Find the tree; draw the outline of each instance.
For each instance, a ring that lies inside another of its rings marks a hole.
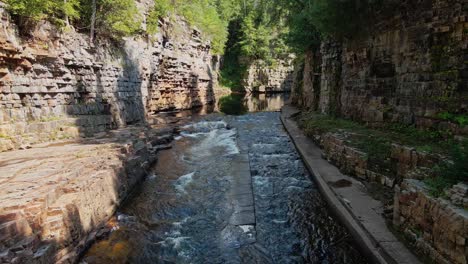
[[[21,17],[20,21],[22,22],[30,20],[31,21],[35,21],[43,19],[48,19],[55,22],[59,25],[69,25],[69,19],[79,19],[79,14],[78,10],[79,6],[79,0],[7,0],[6,2],[8,5],[8,9],[12,14]]]
[[[89,29],[90,41],[93,42],[96,36],[111,37],[109,38],[119,39],[123,37],[138,33],[142,23],[142,17],[137,8],[134,0],[81,0],[80,6],[81,22],[81,28]]]
[[[128,36],[133,34],[137,32],[140,28],[142,22],[142,18],[137,8],[134,0],[98,0],[98,7],[96,15],[96,20],[100,23],[101,31],[101,35],[107,35],[111,37],[119,37]]]
[[[97,10],[96,4],[96,0],[92,0],[92,4],[91,9],[92,9],[91,13],[90,28],[90,42],[93,43],[94,41],[95,32],[96,16],[96,8]]]
[[[168,16],[170,11],[173,10],[173,6],[171,4],[170,0],[158,0],[157,2],[156,0],[154,7],[150,11],[148,16],[146,20],[147,28],[147,33],[151,35],[157,33],[158,30],[159,20],[164,17]]]

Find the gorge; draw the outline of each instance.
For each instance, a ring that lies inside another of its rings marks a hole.
[[[0,173],[0,263],[467,263],[468,212],[468,3],[464,0],[376,1],[304,0],[292,1],[182,0],[5,0],[0,2]]]

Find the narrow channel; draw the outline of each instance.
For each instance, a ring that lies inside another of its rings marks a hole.
[[[229,115],[214,113],[195,118],[179,127],[180,133],[176,136],[171,149],[160,151],[157,163],[137,194],[120,209],[111,225],[113,230],[110,235],[94,244],[82,260],[83,263],[357,263],[366,263],[365,259],[359,252],[345,229],[329,212],[326,205],[283,127],[277,110],[284,104],[285,95],[275,95],[263,98],[255,97],[242,98],[241,103],[247,110],[244,115]]]

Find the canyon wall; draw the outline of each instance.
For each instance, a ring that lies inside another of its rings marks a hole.
[[[269,66],[263,61],[256,61],[250,64],[245,74],[245,77],[242,82],[245,90],[249,92],[262,93],[289,92],[292,90],[294,67],[293,62],[294,56],[291,56],[285,59],[275,59],[274,64]]]
[[[309,54],[306,58],[306,62],[319,58],[313,63],[320,65],[320,82],[313,84],[305,78],[303,82],[296,82],[296,101],[301,101],[303,106],[327,113],[331,113],[356,120],[376,124],[384,122],[399,122],[407,124],[415,124],[421,127],[438,127],[451,130],[456,133],[467,133],[468,129],[455,122],[450,123],[440,117],[442,112],[462,117],[468,113],[468,27],[467,2],[460,0],[426,0],[417,2],[403,1],[394,9],[394,14],[378,20],[373,29],[369,34],[341,42],[329,41],[322,43],[319,54]],[[310,71],[305,68],[305,77]]]
[[[161,21],[158,33],[152,36],[137,36],[118,41],[100,39],[91,45],[87,35],[78,33],[74,29],[59,30],[47,22],[39,22],[27,37],[19,35],[18,29],[5,10],[5,5],[0,2],[0,15],[2,22],[2,29],[0,33],[0,151],[29,147],[32,144],[60,139],[88,136],[114,128],[136,123],[146,123],[153,113],[163,110],[185,109],[215,103],[214,92],[217,82],[217,57],[212,56],[209,42],[202,40],[200,32],[190,26],[182,19]],[[142,1],[138,3],[141,12],[146,14],[153,1]]]
[[[291,101],[302,108],[353,120],[372,126],[379,127],[389,123],[414,125],[418,128],[438,130],[464,139],[468,134],[468,2],[463,0],[423,0],[419,1],[400,1],[394,9],[377,15],[377,21],[367,34],[358,34],[353,38],[342,41],[327,40],[322,43],[320,49],[306,54],[304,61],[296,67]],[[371,166],[368,154],[350,145],[348,137],[354,133],[339,132],[322,135],[316,133],[312,136],[324,150],[324,156],[339,167],[343,172],[357,177],[367,182],[377,182],[396,191],[393,203],[387,210],[393,212],[394,227],[405,236],[417,253],[436,263],[467,263],[468,253],[466,241],[468,216],[466,209],[468,193],[466,185],[456,185],[447,192],[447,197],[435,198],[422,181],[428,173],[443,158],[430,151],[423,151],[407,146],[392,144],[388,161],[391,165],[386,172],[381,167],[377,170]]]

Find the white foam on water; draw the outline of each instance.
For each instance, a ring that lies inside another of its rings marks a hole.
[[[185,224],[188,220],[189,218],[190,220],[190,217],[186,217],[181,221],[173,222],[172,224],[174,227],[175,228],[181,229],[182,228],[182,224]]]
[[[190,161],[196,161],[205,159],[214,156],[226,156],[240,153],[236,141],[236,137],[237,133],[236,129],[228,129],[228,124],[224,121],[203,121],[191,124],[181,127],[185,130],[180,133],[181,137],[193,138],[197,138],[199,141],[192,146],[190,150]]]
[[[202,159],[213,155],[213,149],[221,147],[225,149],[222,155],[231,155],[240,153],[239,149],[238,149],[235,137],[237,133],[235,129],[228,130],[224,129],[215,129],[206,134],[205,138],[204,138],[198,143],[194,145],[191,149],[191,153],[198,159]]]
[[[287,223],[287,220],[281,220],[273,219],[272,222],[276,224],[283,224]]]
[[[179,177],[177,181],[174,184],[175,189],[179,192],[185,194],[186,192],[185,188],[193,181],[193,177],[195,173],[196,172],[192,172],[192,173],[187,174]]]
[[[252,225],[239,225],[239,226],[245,234],[246,233],[252,233],[250,232],[254,231],[254,226]]]
[[[194,133],[186,132],[182,132],[179,134],[183,137],[193,138],[197,138],[201,136],[203,136],[207,134],[207,132],[200,132]]]
[[[261,156],[264,158],[271,158],[269,159],[276,158],[286,158],[290,156],[290,154],[266,154]]]
[[[161,241],[157,243],[166,246],[170,246],[175,249],[179,249],[182,243],[186,240],[190,239],[190,237],[168,237]]]
[[[202,121],[200,122],[194,123],[183,126],[182,128],[188,130],[193,130],[198,131],[202,130],[203,131],[223,128],[227,128],[227,123],[224,121]]]

